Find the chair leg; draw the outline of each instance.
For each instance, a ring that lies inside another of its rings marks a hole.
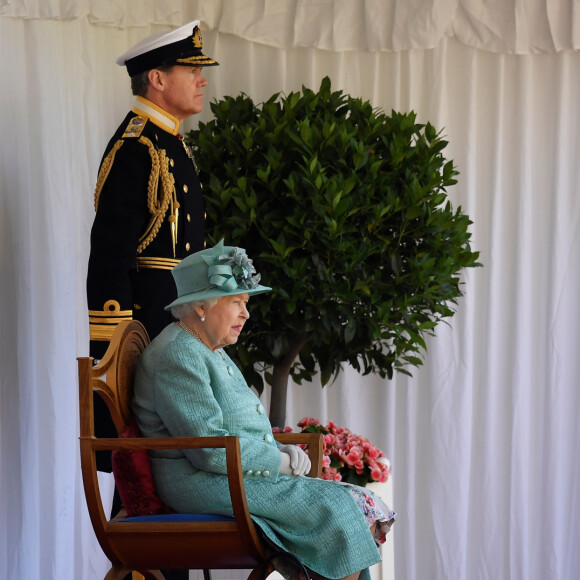
[[[124,580],[127,575],[132,573],[134,571],[124,566],[118,566],[114,565],[108,572],[104,579],[105,580]],[[140,572],[144,578],[151,580],[166,580],[162,573],[158,570],[147,570]]]
[[[274,566],[270,563],[262,563],[255,567],[250,573],[246,580],[260,580],[267,577],[269,575],[274,571]]]
[[[104,580],[123,580],[129,574],[131,574],[132,570],[122,566],[113,565],[106,575]]]

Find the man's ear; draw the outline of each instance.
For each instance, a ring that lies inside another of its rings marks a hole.
[[[164,73],[157,69],[151,69],[148,74],[149,85],[154,89],[158,91],[163,91],[165,87],[165,82]]]

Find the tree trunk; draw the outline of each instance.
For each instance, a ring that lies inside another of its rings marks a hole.
[[[299,338],[296,342],[289,350],[285,357],[275,362],[273,366],[272,385],[269,416],[272,426],[283,428],[286,426],[286,414],[287,392],[290,370],[301,348],[308,342],[309,338]]]
[[[285,424],[287,393],[289,374],[289,369],[286,365],[276,364],[273,369],[269,418],[273,427],[285,428]]]

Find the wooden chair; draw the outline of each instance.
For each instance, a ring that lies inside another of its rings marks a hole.
[[[80,402],[80,433],[81,465],[87,506],[95,533],[101,547],[113,565],[104,580],[120,580],[131,571],[138,571],[148,578],[165,579],[159,569],[202,569],[207,579],[211,569],[251,569],[248,580],[257,580],[263,572],[269,573],[274,569],[268,559],[273,555],[271,549],[261,538],[250,517],[246,500],[240,458],[239,440],[233,436],[221,437],[139,438],[96,438],[94,428],[93,392],[97,391],[107,404],[118,432],[122,431],[132,420],[130,408],[135,362],[150,340],[142,324],[136,321],[123,321],[117,327],[104,358],[95,366],[91,357],[78,357]],[[147,521],[148,518],[129,518],[124,510],[109,521],[106,517],[98,484],[95,454],[98,450],[179,449],[190,449],[194,448],[225,448],[230,492],[234,516],[228,519],[216,515],[215,521],[199,521],[200,517],[193,514],[170,514],[153,518],[161,521]],[[321,476],[322,461],[322,435],[306,434],[281,434],[277,439],[284,443],[304,443],[308,445],[312,466],[309,476]]]

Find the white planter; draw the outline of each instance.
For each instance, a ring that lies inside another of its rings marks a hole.
[[[395,580],[394,555],[394,543],[396,527],[396,522],[391,531],[388,533],[385,544],[381,546],[380,550],[382,558],[382,562],[372,566],[370,570],[372,580]],[[385,483],[373,482],[369,483],[365,486],[382,499],[389,507],[393,507],[393,491],[392,474]],[[389,462],[385,457],[385,462]]]

